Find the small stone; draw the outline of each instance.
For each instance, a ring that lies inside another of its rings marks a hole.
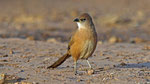
[[[104,68],[102,67],[97,69],[101,70],[99,71],[104,71]]]
[[[80,82],[82,80],[78,79],[77,82]]]
[[[1,57],[8,57],[8,55],[4,55]]]
[[[150,50],[150,46],[146,45],[145,45],[143,49],[144,50]]]
[[[8,60],[4,59],[5,60],[0,60],[2,62],[8,62]]]
[[[47,42],[51,42],[56,43],[58,41],[54,38],[51,38],[47,40]]]
[[[106,57],[105,59],[110,59],[110,57]]]
[[[115,43],[123,41],[121,39],[114,36],[110,37],[111,38],[107,41],[110,43]]]
[[[34,40],[36,39],[32,36],[29,36],[25,39],[33,41]]]
[[[128,64],[125,63],[123,61],[120,65],[124,66]]]
[[[10,49],[9,54],[14,54],[13,50],[11,50]]]
[[[116,65],[113,65],[113,67],[116,67]]]
[[[102,52],[100,52],[100,56],[104,56],[105,54]]]
[[[4,74],[0,74],[0,84],[5,84],[6,75]]]
[[[38,82],[34,82],[31,84],[40,84]]]
[[[137,37],[136,37],[130,41],[132,42],[130,43],[140,43],[145,42],[145,40],[141,38]]]
[[[90,69],[92,70],[88,70],[88,75],[90,75],[94,74],[94,70]]]

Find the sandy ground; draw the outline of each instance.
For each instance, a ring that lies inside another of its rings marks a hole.
[[[150,84],[150,31],[150,0],[0,0],[0,82],[1,84],[4,80],[6,84],[14,84],[12,83],[21,84],[72,84],[135,84]],[[79,60],[78,65],[78,71],[79,75],[74,76],[73,69],[73,61],[71,57],[63,64],[57,68],[52,70],[45,69],[45,68],[53,63],[66,52],[67,46],[71,32],[77,29],[77,25],[72,21],[77,17],[84,12],[89,13],[92,17],[97,31],[98,37],[99,42],[96,50],[93,57],[89,58],[91,64],[92,64],[94,72],[92,75],[88,74],[88,66],[86,61]]]
[[[93,67],[94,73],[91,75],[87,73],[88,66],[86,62],[87,61],[81,60],[78,61],[78,75],[74,75],[73,70],[73,62],[72,58],[70,58],[57,68],[52,70],[52,69],[49,70],[45,68],[54,62],[66,52],[67,47],[67,43],[51,42],[33,41],[11,38],[13,39],[0,39],[0,72],[6,74],[6,80],[5,78],[6,83],[15,83],[17,82],[22,83],[20,82],[27,83],[25,82],[36,84],[89,84],[123,84],[149,84],[150,82],[150,65],[149,61],[150,57],[150,44],[136,44],[124,43],[110,44],[108,43],[98,44],[97,48],[95,52],[91,58],[89,58],[89,60]]]

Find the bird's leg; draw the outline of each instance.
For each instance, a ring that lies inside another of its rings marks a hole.
[[[74,74],[77,75],[77,61],[74,61]]]
[[[89,69],[92,69],[91,65],[88,60],[87,58],[86,60],[89,66]]]

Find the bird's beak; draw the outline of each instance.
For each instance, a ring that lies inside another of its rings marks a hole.
[[[79,19],[77,17],[75,20],[74,18],[74,22],[79,22]]]

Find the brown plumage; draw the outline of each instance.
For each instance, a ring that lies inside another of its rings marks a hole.
[[[46,68],[55,68],[63,63],[66,59],[70,57],[72,55],[70,55],[67,53],[60,58],[52,65]]]
[[[96,47],[97,43],[97,35],[94,24],[93,23],[92,19],[89,14],[85,13],[83,14],[78,18],[75,19],[74,22],[77,22],[78,28],[74,33],[71,38],[68,46],[68,50],[66,54],[57,60],[55,63],[48,67],[49,68],[55,68],[60,65],[68,58],[71,56],[72,56],[74,60],[74,64],[75,74],[77,73],[76,66],[78,58],[79,59],[83,59],[87,60],[87,62],[90,68],[91,68],[91,66],[88,60],[88,59],[93,53]]]

